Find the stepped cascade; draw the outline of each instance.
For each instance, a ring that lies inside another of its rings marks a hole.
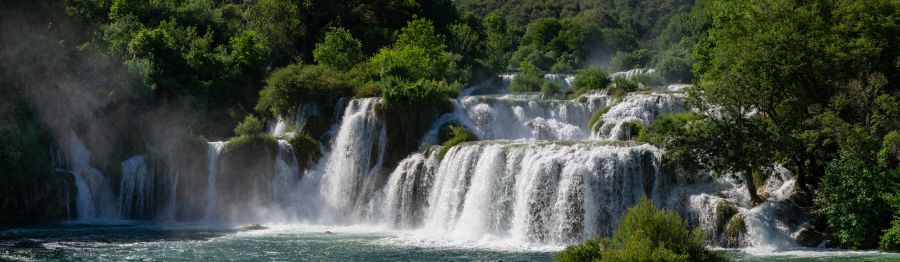
[[[389,127],[381,110],[382,98],[345,99],[337,104],[331,130],[322,137],[322,157],[303,168],[296,157],[303,148],[296,148],[289,142],[311,117],[322,117],[321,107],[300,103],[291,117],[270,124],[269,133],[277,139],[252,148],[251,155],[237,153],[232,142],[206,142],[189,160],[173,155],[154,156],[134,155],[121,163],[122,173],[115,191],[111,180],[90,165],[90,153],[72,132],[68,149],[69,165],[63,168],[73,175],[77,192],[77,219],[140,219],[218,223],[300,222],[331,225],[378,225],[399,230],[426,230],[437,238],[464,241],[498,238],[533,244],[568,244],[596,236],[611,234],[624,212],[646,195],[661,207],[678,211],[694,225],[711,231],[710,243],[725,243],[714,214],[720,203],[734,204],[746,221],[748,232],[740,241],[740,246],[758,246],[790,238],[798,228],[771,219],[765,212],[774,212],[789,195],[792,181],[787,170],[767,187],[777,201],[760,207],[751,207],[739,184],[719,179],[697,185],[682,185],[674,174],[666,173],[661,163],[666,153],[652,145],[634,142],[636,126],[648,126],[663,114],[683,111],[684,85],[670,85],[615,97],[602,93],[589,93],[574,99],[547,99],[538,94],[465,95],[453,100],[453,111],[436,119],[430,131],[421,141],[421,149],[390,167],[386,161]],[[439,153],[438,131],[449,124],[461,125],[477,136],[480,141],[462,143]],[[648,70],[634,70],[612,75],[631,78]],[[545,78],[571,82],[572,76],[552,75]],[[591,116],[605,110],[593,126],[589,126]]]

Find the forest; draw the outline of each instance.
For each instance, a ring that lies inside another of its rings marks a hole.
[[[797,193],[790,201],[811,218],[808,228],[798,239],[830,239],[832,247],[900,251],[900,2],[894,0],[774,0],[752,1],[667,0],[632,1],[628,0],[546,1],[524,0],[325,1],[311,0],[65,0],[15,1],[0,2],[0,181],[0,222],[53,221],[67,219],[61,184],[67,183],[54,163],[62,140],[73,130],[93,145],[91,163],[106,175],[122,176],[121,162],[134,154],[166,151],[205,155],[205,141],[229,140],[222,152],[261,152],[278,146],[277,138],[264,132],[268,123],[300,114],[298,104],[315,105],[322,113],[311,118],[288,139],[302,168],[312,167],[325,152],[332,119],[344,112],[335,106],[344,99],[378,97],[384,101],[375,108],[385,119],[387,143],[384,156],[385,176],[409,155],[422,150],[421,140],[438,118],[454,111],[453,99],[463,96],[469,86],[502,84],[501,74],[515,73],[508,86],[509,93],[537,93],[548,99],[571,99],[597,92],[620,98],[665,83],[689,84],[683,112],[663,114],[651,124],[632,126],[633,140],[663,149],[662,167],[689,181],[705,176],[734,178],[744,185],[754,207],[767,201],[759,189],[772,171],[782,167],[795,176]],[[438,134],[442,158],[455,145],[479,139],[461,125],[449,125]],[[698,260],[702,254],[696,241],[668,251],[630,250],[665,255],[675,251],[674,259]],[[635,248],[640,240],[617,235],[609,240],[590,240],[581,246]],[[615,258],[615,251],[579,251],[572,247],[570,259]],[[655,72],[630,79],[612,76],[614,72],[650,67]],[[571,88],[545,78],[545,74],[574,74]],[[635,211],[655,217],[642,200]],[[597,111],[588,125],[593,127],[604,112]],[[634,223],[675,223],[655,220]],[[641,235],[621,228],[622,234]]]

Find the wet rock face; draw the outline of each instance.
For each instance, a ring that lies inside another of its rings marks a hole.
[[[816,231],[808,228],[805,228],[798,232],[796,239],[797,244],[804,247],[819,247],[824,244],[829,240],[827,235],[821,232]],[[821,247],[826,247],[825,245]]]

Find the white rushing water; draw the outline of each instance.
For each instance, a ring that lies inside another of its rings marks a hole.
[[[651,122],[659,117],[663,114],[684,111],[682,103],[686,95],[682,93],[630,93],[619,102],[611,106],[608,112],[602,115],[592,128],[592,136],[594,139],[605,140],[627,140],[632,138],[637,135],[631,132],[633,124],[639,124],[645,127],[649,126]]]
[[[119,213],[120,217],[125,218],[135,217],[142,218],[146,216],[146,210],[150,204],[148,196],[149,195],[148,188],[148,173],[147,166],[145,160],[145,156],[141,155],[136,155],[122,162],[122,175],[120,184],[119,205]]]
[[[69,132],[68,154],[70,173],[73,175],[77,193],[76,202],[77,209],[76,216],[78,220],[87,221],[117,218],[116,209],[116,203],[113,193],[113,189],[112,182],[100,171],[91,165],[91,153],[83,144],[73,130]]]
[[[506,95],[470,96],[461,98],[457,106],[457,111],[449,119],[462,124],[470,129],[482,140],[514,140],[518,139],[537,140],[581,140],[586,139],[591,135],[586,125],[593,112],[608,105],[611,99],[606,95],[600,94],[589,94],[573,100],[562,100],[542,99],[520,94]]]
[[[526,246],[562,246],[596,236],[611,234],[624,212],[646,194],[659,206],[678,211],[692,224],[713,233],[709,242],[717,245],[723,242],[720,223],[715,216],[717,206],[722,203],[734,204],[748,227],[738,244],[768,250],[791,248],[798,225],[778,221],[793,188],[790,176],[783,169],[765,189],[770,201],[752,208],[741,184],[725,179],[689,185],[677,184],[672,174],[663,174],[660,162],[664,152],[650,145],[633,142],[632,123],[646,127],[663,114],[683,111],[684,85],[671,85],[664,90],[631,93],[618,99],[596,92],[571,100],[543,99],[537,94],[512,94],[464,96],[454,100],[454,111],[438,118],[420,142],[424,150],[408,156],[388,171],[385,162],[388,128],[379,110],[380,98],[355,99],[338,103],[333,129],[324,136],[322,158],[302,171],[291,143],[278,139],[275,151],[248,161],[224,151],[227,142],[207,142],[205,161],[200,168],[174,166],[163,168],[153,166],[140,154],[123,162],[118,203],[102,204],[112,191],[107,178],[89,165],[90,154],[73,135],[73,173],[78,191],[78,218],[104,217],[106,207],[118,206],[111,214],[128,218],[193,219],[211,223],[262,222],[297,222],[334,226],[370,226],[384,230],[408,232],[425,241],[464,243],[512,242]],[[269,133],[279,139],[290,139],[292,130],[301,130],[309,117],[322,115],[318,106],[301,104],[292,117],[275,122]],[[466,127],[482,141],[459,144],[440,156],[437,138],[441,128],[451,123]],[[587,126],[594,112],[607,109],[595,126]],[[630,78],[653,70],[634,70],[614,75]],[[555,80],[571,83],[572,75],[549,75]]]
[[[469,143],[452,148],[440,162],[433,155],[427,158],[419,154],[407,158],[391,176],[385,188],[384,208],[387,212],[387,221],[401,228],[420,224],[438,237],[467,240],[477,240],[493,237],[507,237],[516,241],[538,243],[567,243],[595,235],[610,233],[621,214],[644,194],[659,198],[665,196],[657,193],[665,187],[658,165],[659,150],[651,146],[635,144],[613,144],[598,142],[555,143],[541,142],[497,142]]]
[[[217,177],[218,179],[219,155],[226,142],[218,141],[220,142],[209,142],[207,152],[208,171],[207,182],[207,190],[205,196],[205,211],[204,219],[208,221],[214,220],[218,217],[216,213],[218,204],[218,184]]]
[[[323,160],[324,164],[316,171],[321,178],[321,194],[326,206],[324,212],[329,212],[332,219],[341,220],[362,216],[375,188],[383,163],[387,139],[387,130],[382,118],[376,114],[375,107],[381,100],[376,98],[355,99],[349,102],[341,121],[341,125],[331,148]]]

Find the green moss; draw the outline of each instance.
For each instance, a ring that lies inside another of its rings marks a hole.
[[[726,202],[721,202],[716,205],[715,214],[716,222],[718,231],[722,231],[727,223],[731,220],[731,218],[738,214],[738,210],[732,203]]]
[[[746,232],[747,228],[746,227],[745,220],[743,215],[738,214],[733,216],[729,221],[725,227],[724,233],[725,247],[739,247],[741,240]]]
[[[307,167],[320,157],[321,157],[321,145],[318,140],[315,139],[306,132],[298,132],[288,140],[294,150],[294,153],[297,160],[301,167]]]
[[[626,131],[627,135],[624,139],[629,140],[639,137],[640,134],[644,132],[644,126],[640,123],[636,121],[630,121],[622,124],[622,129]]]
[[[278,147],[278,143],[275,137],[267,135],[245,135],[231,138],[224,146],[222,149],[222,154],[252,153],[258,150],[266,150],[274,153]]]
[[[438,153],[439,158],[443,158],[446,153],[453,147],[460,144],[465,142],[476,141],[478,140],[477,136],[473,134],[463,127],[452,125],[450,128],[452,136],[450,139],[443,143],[441,148]]]
[[[588,123],[588,128],[593,131],[597,131],[602,125],[603,124],[598,124],[602,116],[610,110],[610,107],[605,107],[600,109],[593,113]]]

